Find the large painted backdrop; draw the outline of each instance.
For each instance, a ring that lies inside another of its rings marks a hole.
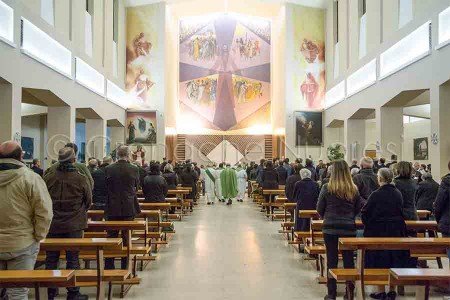
[[[287,84],[286,93],[287,97],[294,97],[288,101],[293,101],[294,105],[294,109],[319,110],[323,108],[325,94],[326,90],[325,73],[325,10],[292,4],[287,4],[287,53],[286,80]]]
[[[270,110],[271,84],[270,68],[271,52],[271,25],[270,20],[232,14],[216,14],[205,16],[181,19],[180,24],[179,47],[180,64],[179,69],[179,87],[180,113],[183,120],[191,119],[201,123],[202,127],[222,131],[241,129],[260,124],[269,124],[271,119]]]

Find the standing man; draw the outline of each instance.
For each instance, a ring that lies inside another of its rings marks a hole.
[[[236,172],[229,164],[227,164],[225,169],[221,172],[220,176],[222,195],[223,199],[228,199],[227,205],[231,205],[232,203],[232,199],[236,197],[238,193],[237,179]]]
[[[368,157],[363,157],[360,162],[361,169],[358,174],[353,177],[353,180],[358,189],[359,193],[362,198],[363,202],[365,203],[371,194],[380,187],[379,184],[377,175],[373,172],[373,162],[372,158]]]
[[[0,270],[33,270],[39,250],[39,242],[45,238],[48,232],[52,218],[52,202],[45,183],[40,176],[31,170],[22,162],[23,158],[22,149],[18,143],[13,141],[9,141],[0,144]],[[10,288],[6,292],[9,299],[28,300],[28,288]]]
[[[139,169],[129,162],[130,152],[129,146],[124,145],[118,146],[117,153],[118,161],[115,163],[105,168],[106,178],[106,182],[108,193],[105,210],[105,216],[108,221],[129,221],[134,220],[135,216],[141,212],[136,193],[139,186]],[[107,258],[105,261],[105,269],[115,269],[114,262],[114,258]],[[126,257],[121,259],[121,269],[127,269],[129,263]],[[112,238],[118,237],[118,231],[107,231],[107,237]],[[126,232],[122,232],[123,246],[128,245],[128,236]]]
[[[247,179],[248,179],[246,170],[239,164],[236,170],[237,181],[238,187],[237,201],[242,203],[245,196],[245,192],[247,189],[248,183]]]
[[[43,173],[44,173],[42,168],[41,167],[40,160],[36,158],[34,159],[33,160],[31,169],[36,173],[42,177],[43,177]]]
[[[205,192],[207,201],[207,205],[215,204],[216,194],[215,184],[216,180],[216,172],[212,166],[211,165],[206,168],[204,172]]]
[[[225,201],[222,194],[221,174],[222,173],[224,169],[223,168],[224,164],[222,163],[220,163],[218,169],[215,170],[216,176],[215,174],[216,179],[215,184],[216,194],[220,202],[224,202]]]
[[[105,208],[107,198],[108,194],[106,183],[106,173],[105,169],[112,163],[112,158],[108,156],[103,158],[103,161],[99,168],[92,173],[93,181],[94,179],[93,198],[93,210],[104,210]]]
[[[287,173],[287,177],[291,176],[294,172],[292,166],[290,164],[289,158],[285,158],[283,163],[283,167],[286,169]]]
[[[74,165],[75,159],[75,153],[73,149],[69,147],[63,147],[58,154],[58,167],[55,172],[47,174],[44,179],[53,202],[53,218],[47,238],[83,238],[83,232],[87,227],[87,212],[92,202],[92,192],[87,177],[79,173]],[[79,258],[79,251],[66,251],[66,269],[72,270],[76,270],[80,269]],[[46,254],[46,260],[45,264],[47,270],[54,270],[58,269],[60,255],[60,251],[48,251]],[[88,295],[81,295],[79,287],[68,287],[68,292],[67,299],[75,300],[88,299]],[[53,300],[57,293],[57,287],[50,287],[48,290],[48,299]]]
[[[79,172],[87,177],[92,190],[94,184],[93,179],[90,172],[86,166],[87,165],[80,163],[76,162],[72,164],[78,171]],[[44,175],[47,175],[49,173],[55,172],[60,164],[57,162],[53,164],[44,172]],[[75,159],[76,159],[78,151],[78,146],[74,143],[67,143],[64,147],[69,147],[73,149],[75,154]]]

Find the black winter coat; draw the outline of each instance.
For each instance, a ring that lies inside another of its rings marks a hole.
[[[418,188],[415,195],[415,202],[417,210],[426,210],[433,211],[433,205],[435,201],[439,189],[439,185],[436,181],[431,178],[422,181],[418,184]]]
[[[106,174],[105,169],[107,165],[102,165],[101,167],[96,170],[91,174],[94,181],[93,196],[93,203],[95,207],[95,209],[104,209],[105,206],[107,201],[108,193],[106,182]]]
[[[163,173],[163,175],[162,175],[166,181],[168,186],[168,189],[176,189],[178,184],[178,179],[176,173],[172,172],[165,172],[167,173]]]
[[[294,174],[290,176],[289,176],[286,182],[285,189],[285,194],[287,198],[288,202],[295,202],[294,195],[294,189],[297,182],[301,180],[301,176],[298,174]]]
[[[377,175],[374,173],[372,168],[368,168],[370,169],[361,169],[358,174],[357,174],[353,177],[353,181],[358,188],[359,193],[365,202],[369,197],[373,191],[377,190],[379,187],[378,178],[377,180]]]
[[[163,176],[162,177],[159,173],[149,173],[144,179],[142,184],[143,192],[145,198],[145,202],[164,202],[167,195],[168,190],[168,186],[166,181]]]
[[[278,189],[279,185],[279,177],[278,173],[275,169],[271,168],[265,168],[261,173],[261,185],[263,189]]]
[[[295,231],[310,231],[310,219],[303,219],[299,218],[298,210],[312,210],[316,208],[320,190],[318,183],[310,179],[306,178],[297,182],[294,189],[294,201],[297,203],[295,213]]]
[[[450,174],[443,177],[441,182],[436,200],[434,204],[434,212],[436,219],[438,223],[439,229],[443,234],[450,235],[450,194],[449,196],[450,190]]]
[[[106,217],[134,217],[141,212],[136,193],[139,186],[139,169],[127,161],[121,160],[105,168],[107,188],[108,190],[108,196],[105,209],[105,213]]]
[[[191,187],[192,191],[188,196],[189,199],[195,199],[197,192],[197,186],[196,184],[199,177],[197,173],[194,169],[190,169],[186,168],[181,172],[180,176],[180,180],[183,187]]]
[[[403,216],[403,210],[402,205],[403,201],[401,192],[392,184],[388,184],[381,187],[371,194],[361,212],[361,216],[364,227],[364,237],[407,237],[406,225]],[[404,268],[409,266],[410,260],[408,251],[393,251],[384,250],[380,251],[367,251],[366,256],[366,267],[371,268]]]
[[[278,166],[276,169],[276,170],[278,174],[279,181],[279,185],[285,185],[288,177],[288,173],[285,167],[283,166]]]
[[[401,193],[403,198],[403,215],[405,220],[418,220],[417,210],[415,204],[415,194],[417,189],[417,185],[416,181],[411,178],[407,177],[396,177],[394,180],[394,184]]]

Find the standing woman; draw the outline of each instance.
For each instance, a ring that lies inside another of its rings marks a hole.
[[[271,162],[270,160],[266,162],[266,166],[264,170],[262,171],[261,176],[261,185],[263,189],[269,190],[274,189],[278,189],[279,185],[279,177],[278,173],[273,166],[272,160]],[[266,210],[268,215],[271,213],[273,213],[273,206],[272,208],[272,212],[269,206],[266,206]],[[269,202],[270,200],[270,195],[265,195],[265,202]]]
[[[329,182],[323,185],[319,197],[317,205],[317,211],[324,220],[323,227],[323,234],[326,248],[327,262],[327,275],[329,269],[337,268],[338,264],[338,242],[340,237],[356,237],[356,231],[355,218],[361,210],[361,198],[355,184],[353,183],[348,164],[342,160],[338,160],[333,163]],[[328,292],[324,299],[327,300],[332,300],[336,299],[337,289],[336,280],[328,276],[327,284]],[[354,268],[353,251],[342,251],[344,268]],[[351,283],[347,283],[347,293],[353,293],[354,287]]]
[[[396,167],[398,172],[398,176],[394,178],[394,183],[397,188],[401,193],[403,198],[403,215],[405,220],[418,220],[417,210],[415,204],[415,196],[417,188],[417,183],[412,177],[413,169],[411,163],[404,161],[400,161]]]
[[[392,170],[385,168],[381,168],[378,172],[378,180],[380,187],[371,194],[367,200],[367,204],[363,208],[361,214],[362,221],[364,225],[364,237],[406,237],[407,235],[402,206],[403,201],[401,192],[391,183],[394,176]],[[400,251],[382,250],[380,251],[367,251],[366,255],[365,264],[366,268],[386,269],[393,268],[405,268],[409,266],[409,251]],[[387,299],[391,300],[396,298],[396,294],[394,290],[389,291],[386,295],[384,286],[379,286],[378,293],[374,293],[369,296],[374,299]]]
[[[237,177],[238,189],[237,201],[242,203],[245,195],[245,192],[247,188],[248,183],[247,182],[247,173],[245,168],[241,168],[243,167],[240,165],[237,166],[236,173]]]

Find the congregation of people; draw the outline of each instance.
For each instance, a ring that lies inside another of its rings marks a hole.
[[[192,189],[187,197],[196,202],[203,193],[209,206],[219,201],[231,205],[234,199],[243,203],[249,181],[256,181],[262,189],[277,189],[283,185],[288,202],[297,203],[293,215],[296,231],[309,231],[311,220],[299,218],[298,211],[316,209],[324,221],[323,230],[328,269],[337,268],[339,259],[338,242],[341,237],[402,237],[415,236],[415,232],[406,229],[405,220],[418,220],[417,210],[430,210],[438,223],[441,234],[446,237],[450,236],[450,174],[443,177],[440,184],[433,179],[430,166],[398,160],[393,156],[388,164],[383,157],[376,161],[366,156],[350,165],[343,160],[326,163],[321,160],[315,165],[312,159],[297,159],[292,163],[287,159],[261,160],[259,164],[253,163],[232,165],[224,163],[199,166],[192,161],[176,162],[165,159],[161,162],[133,162],[133,153],[127,145],[119,146],[116,150],[116,160],[106,156],[101,162],[94,158],[88,159],[87,165],[76,161],[78,149],[74,143],[69,143],[58,151],[58,161],[43,171],[38,160],[34,160],[31,169],[24,164],[22,149],[18,143],[11,141],[0,144],[0,269],[34,270],[40,242],[45,238],[81,238],[88,222],[87,211],[91,209],[104,211],[106,220],[115,221],[134,220],[140,212],[137,194],[141,189],[146,202],[164,202],[170,189],[175,189],[180,185]],[[418,262],[403,251],[368,251],[365,265],[371,268],[416,267]],[[49,270],[59,269],[60,252],[50,250],[46,255],[45,268]],[[67,269],[80,269],[78,251],[66,251]],[[5,291],[9,299],[27,299],[28,290],[24,288],[12,288]],[[396,291],[381,287],[378,292],[370,294],[373,299],[395,299]],[[327,282],[327,294],[324,299],[337,299],[337,281],[330,277]],[[67,288],[67,299],[88,299],[87,295],[81,293],[79,287]],[[354,260],[352,251],[342,251],[344,268],[354,268]],[[105,269],[116,268],[114,258],[105,258]],[[48,288],[48,299],[54,299],[58,293],[57,288]],[[364,225],[364,231],[358,231],[354,222],[360,218]],[[109,238],[119,237],[119,232],[110,230],[106,233]],[[121,269],[127,268],[127,258],[121,258]],[[268,214],[273,213],[270,206],[266,206]]]

